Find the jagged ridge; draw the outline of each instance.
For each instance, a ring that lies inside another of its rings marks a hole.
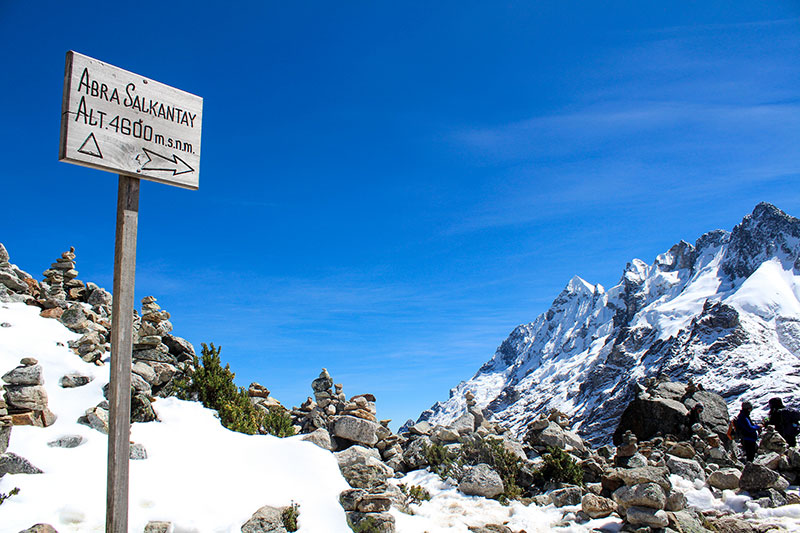
[[[465,411],[464,393],[471,390],[481,407],[487,407],[495,421],[502,422],[520,434],[539,413],[556,408],[572,417],[581,435],[596,443],[608,441],[626,404],[632,398],[636,381],[661,374],[682,382],[691,379],[720,394],[731,404],[739,400],[752,400],[758,409],[770,395],[780,394],[790,403],[800,403],[800,226],[800,221],[770,204],[761,203],[730,232],[718,229],[702,235],[693,245],[681,240],[649,265],[636,258],[627,265],[619,283],[608,290],[574,276],[546,312],[528,324],[519,325],[471,379],[452,389],[448,401],[438,402],[419,417],[432,423],[447,423]]]

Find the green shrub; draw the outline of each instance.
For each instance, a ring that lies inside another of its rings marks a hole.
[[[500,476],[503,481],[505,490],[498,498],[501,502],[520,498],[523,492],[518,483],[522,461],[513,453],[505,449],[501,440],[489,437],[485,438],[475,436],[462,439],[461,446],[456,453],[439,444],[434,444],[426,448],[424,452],[432,471],[436,473],[444,480],[450,477],[459,477],[457,474],[466,466],[472,466],[480,464],[486,464],[493,468]]]
[[[20,492],[20,488],[16,487],[12,489],[6,494],[4,493],[0,493],[0,506],[6,500],[16,495]]]
[[[457,456],[458,455],[448,450],[445,446],[435,443],[430,446],[425,447],[423,451],[426,461],[430,465],[431,471],[439,475],[444,480],[451,476],[456,463]]]
[[[409,504],[418,504],[424,501],[428,501],[432,498],[430,494],[423,486],[415,485],[408,486],[404,484],[398,484],[401,491],[407,498]]]
[[[567,453],[560,448],[548,447],[546,453],[542,456],[543,460],[542,466],[538,468],[533,477],[538,485],[543,485],[550,482],[555,483],[567,483],[577,485],[583,485],[583,471],[575,460]]]
[[[268,413],[263,413],[263,418],[261,424],[262,433],[268,433],[277,437],[291,437],[294,433],[294,427],[288,413],[284,410],[280,408],[275,407],[270,409]]]
[[[299,504],[292,502],[291,505],[283,509],[281,516],[284,528],[290,533],[296,532],[298,528],[297,524],[297,520],[299,516]]]
[[[220,356],[221,347],[215,347],[213,343],[209,346],[203,343],[201,352],[202,358],[194,356],[193,361],[194,370],[188,380],[176,382],[179,398],[203,402],[204,406],[217,411],[222,425],[230,430],[248,434],[267,433],[282,437],[294,435],[291,421],[285,413],[276,411],[267,413],[252,404],[246,390],[234,384],[235,375],[230,369],[230,365],[226,363],[223,368]]]
[[[351,530],[355,533],[382,533],[382,529],[379,524],[379,522],[370,516],[366,516],[355,525],[354,525],[348,520]]]
[[[497,498],[502,501],[521,498],[523,492],[518,482],[522,463],[521,459],[505,448],[501,440],[489,437],[485,438],[476,437],[464,439],[460,454],[460,460],[463,465],[475,465],[484,463],[493,468],[500,476],[504,484],[504,492]]]

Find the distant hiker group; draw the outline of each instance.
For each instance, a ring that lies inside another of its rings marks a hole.
[[[751,417],[753,406],[751,402],[747,401],[743,402],[740,412],[730,423],[728,430],[728,437],[732,440],[739,440],[747,462],[752,462],[755,458],[758,448],[758,440],[763,429],[767,426],[772,426],[777,433],[785,440],[788,447],[793,448],[797,445],[797,436],[800,432],[800,411],[785,407],[781,398],[775,397],[769,400],[769,415],[761,424],[754,423]],[[688,422],[698,418],[692,409],[687,416]],[[702,405],[699,410],[702,412]]]

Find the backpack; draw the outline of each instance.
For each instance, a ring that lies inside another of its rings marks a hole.
[[[800,412],[794,409],[788,408],[784,408],[782,412],[784,426],[788,433],[788,434],[796,436],[800,433]]]
[[[736,418],[732,418],[729,423],[727,431],[727,436],[731,441],[738,440],[739,436],[736,426]]]

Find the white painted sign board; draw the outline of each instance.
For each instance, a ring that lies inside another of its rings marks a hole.
[[[64,85],[59,159],[62,161],[190,189],[199,189],[199,177],[203,99],[199,97],[75,52],[67,52]]]

